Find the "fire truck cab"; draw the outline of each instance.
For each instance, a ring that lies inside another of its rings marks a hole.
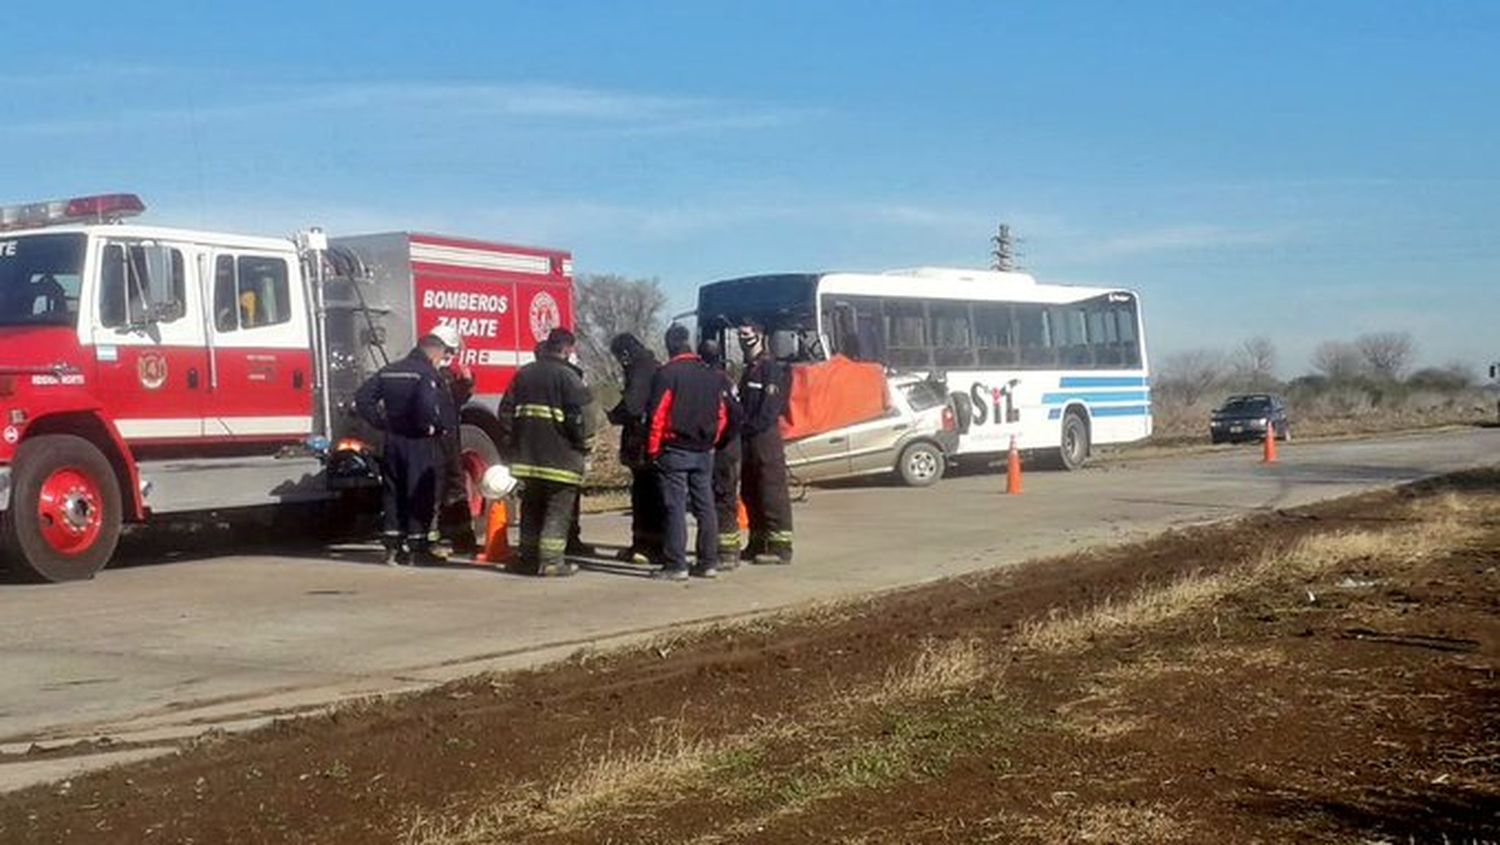
[[[330,443],[361,452],[374,433],[360,431],[351,398],[361,381],[392,357],[403,355],[429,323],[459,326],[478,382],[475,399],[462,411],[465,466],[474,480],[496,459],[494,407],[514,368],[530,358],[533,337],[570,318],[571,258],[562,252],[396,233],[331,242],[316,229],[287,240],[139,225],[126,220],[145,209],[137,196],[117,194],[0,209],[0,555],[12,571],[35,580],[58,581],[92,577],[113,555],[122,525],[158,515],[326,501],[376,479],[329,479]],[[475,516],[484,508],[474,484],[470,492]],[[514,307],[518,295],[529,296],[525,309]]]

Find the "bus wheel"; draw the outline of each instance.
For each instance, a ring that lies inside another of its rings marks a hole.
[[[927,487],[937,482],[945,472],[946,462],[942,451],[932,443],[921,441],[908,445],[901,453],[897,466],[898,474],[904,484],[913,487]]]
[[[1058,463],[1063,469],[1071,471],[1080,468],[1088,458],[1090,451],[1090,440],[1088,426],[1080,413],[1070,410],[1063,419],[1061,430],[1061,440],[1058,457]]]
[[[109,461],[92,443],[74,435],[42,435],[23,442],[14,455],[11,504],[0,529],[0,546],[17,576],[27,580],[53,582],[90,579],[107,564],[118,542],[122,521],[121,493]]]

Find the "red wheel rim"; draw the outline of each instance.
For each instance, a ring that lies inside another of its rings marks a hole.
[[[71,556],[85,552],[97,541],[103,526],[102,497],[98,483],[83,471],[69,466],[55,471],[42,482],[38,504],[38,521],[43,539],[58,553]]]
[[[464,451],[461,456],[464,471],[466,491],[471,518],[477,518],[485,512],[485,500],[481,488],[481,480],[488,466],[481,454],[475,451]]]

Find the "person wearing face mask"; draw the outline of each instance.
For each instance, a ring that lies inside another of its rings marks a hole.
[[[791,564],[793,539],[791,505],[784,445],[779,423],[786,410],[790,381],[789,369],[770,353],[767,335],[760,326],[742,325],[738,332],[745,365],[739,386],[739,403],[743,412],[741,489],[750,522],[750,538],[741,558],[756,564]]]
[[[423,336],[409,355],[384,367],[361,386],[355,397],[355,410],[367,423],[384,433],[382,471],[384,490],[383,538],[386,565],[441,563],[430,551],[430,531],[435,514],[442,459],[440,440],[446,432],[443,389],[437,364],[455,351],[443,338],[430,334]]]
[[[623,370],[623,386],[620,400],[608,413],[608,422],[621,427],[619,459],[630,470],[632,478],[631,491],[632,545],[620,553],[620,559],[642,565],[661,562],[665,518],[657,475],[647,455],[648,426],[646,416],[651,395],[651,383],[660,365],[655,355],[634,335],[625,332],[611,339],[609,349]]]

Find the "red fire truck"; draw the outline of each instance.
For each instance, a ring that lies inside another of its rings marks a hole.
[[[365,463],[352,397],[359,384],[390,358],[406,354],[420,332],[439,324],[454,324],[465,339],[464,360],[476,374],[476,396],[462,412],[464,455],[475,517],[483,510],[476,479],[496,457],[494,408],[515,370],[554,326],[572,324],[571,257],[566,252],[407,232],[331,238],[316,229],[280,240],[127,223],[145,208],[135,195],[115,194],[0,208],[0,553],[10,571],[34,580],[59,581],[91,577],[111,559],[123,525],[156,516],[329,502],[375,482]]]

